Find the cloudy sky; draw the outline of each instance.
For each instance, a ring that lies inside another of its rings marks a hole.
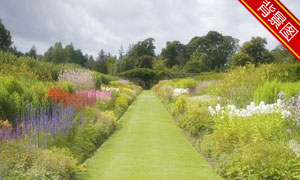
[[[126,50],[129,44],[151,37],[155,38],[155,44],[158,54],[168,41],[178,40],[185,44],[189,42],[192,37],[205,35],[209,30],[215,30],[225,35],[230,35],[239,39],[241,44],[246,41],[250,40],[252,36],[262,36],[268,39],[268,48],[271,49],[278,45],[277,40],[236,0],[0,0],[0,17],[8,30],[9,29],[13,37],[14,44],[20,51],[28,51],[34,45],[36,46],[38,53],[43,53],[56,42],[61,41],[64,45],[72,42],[75,48],[79,48],[85,53],[96,55],[101,48],[116,55],[122,44]],[[300,0],[281,0],[293,13],[296,17],[300,18]]]

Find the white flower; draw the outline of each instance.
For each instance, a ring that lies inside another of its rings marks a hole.
[[[300,157],[300,145],[296,142],[298,141],[292,140],[290,140],[289,143],[290,150],[291,148],[295,153],[297,156],[298,157]]]
[[[287,119],[291,117],[292,115],[290,111],[283,110],[281,114],[282,114],[282,118]]]
[[[189,89],[176,88],[175,90],[174,88],[173,95],[175,97],[177,97],[183,94],[188,94],[189,93]]]
[[[119,89],[120,88],[108,87],[101,87],[101,90],[104,91],[108,92],[117,91],[118,93]]]

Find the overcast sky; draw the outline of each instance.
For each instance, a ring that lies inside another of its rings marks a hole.
[[[121,45],[126,49],[130,43],[135,43],[152,36],[155,40],[156,51],[158,54],[168,41],[178,40],[185,44],[189,42],[194,36],[201,36],[212,30],[218,31],[224,35],[230,35],[236,38],[240,39],[240,44],[251,39],[254,35],[268,38],[268,48],[272,49],[280,43],[236,0],[0,0],[0,17],[8,30],[9,29],[13,37],[14,44],[21,51],[28,51],[34,45],[36,46],[38,53],[43,53],[56,42],[60,41],[65,45],[72,42],[75,47],[81,49],[83,53],[95,55],[102,49],[107,52],[117,55]],[[300,18],[300,0],[281,0],[294,14],[296,17]]]

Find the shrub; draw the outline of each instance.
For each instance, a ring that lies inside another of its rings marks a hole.
[[[218,84],[214,87],[214,91],[210,91],[210,93],[227,98],[234,104],[240,107],[242,107],[246,105],[252,101],[255,90],[265,82],[265,81],[275,79],[277,78],[276,67],[271,64],[269,65],[261,65],[260,67],[256,67],[253,65],[249,65],[245,67],[239,67],[227,74],[223,81],[218,86]]]
[[[219,172],[224,177],[230,179],[293,179],[295,156],[289,148],[288,150],[289,134],[285,131],[290,128],[290,125],[286,119],[282,118],[281,110],[282,112],[284,107],[280,102],[273,105],[263,105],[257,106],[251,105],[244,110],[239,110],[232,106],[228,106],[228,108],[224,108],[220,106],[216,106],[216,112],[210,110],[214,118],[213,117],[214,124],[212,133],[204,136],[203,140],[200,145],[201,149],[205,154],[217,159]]]
[[[0,177],[4,179],[41,179],[54,180],[69,179],[76,173],[84,169],[80,166],[75,158],[71,154],[67,149],[54,148],[50,150],[44,150],[38,149],[34,146],[30,146],[27,144],[16,143],[8,145],[2,144],[1,143],[0,164]]]
[[[58,79],[59,79],[59,82],[63,82],[67,81],[72,83],[76,89],[77,90],[86,90],[95,89],[96,87],[96,83],[94,77],[88,72],[81,70],[75,70],[77,71],[71,70],[65,70],[61,72]]]
[[[198,82],[197,80],[190,78],[186,78],[184,79],[179,79],[178,81],[174,82],[173,87],[176,88],[192,88],[196,86]]]
[[[278,95],[282,90],[288,98],[296,95],[300,90],[300,82],[294,83],[289,82],[285,83],[280,82],[276,81],[267,81],[261,86],[257,88],[254,94],[254,98],[253,98],[256,103],[259,103],[259,101],[263,101],[267,103],[272,103],[276,102],[278,98]]]
[[[227,73],[202,73],[202,74],[196,77],[195,79],[198,81],[202,81],[215,80],[221,80],[225,78],[226,74]]]
[[[124,84],[122,82],[118,81],[111,81],[110,80],[109,85],[114,86],[124,86]]]
[[[74,156],[81,162],[92,156],[94,151],[99,148],[99,147],[111,134],[115,128],[116,122],[116,118],[112,112],[101,112],[94,108],[86,108],[84,112],[84,120],[81,126],[76,127],[75,134],[74,136],[68,144],[70,144],[70,149]]]

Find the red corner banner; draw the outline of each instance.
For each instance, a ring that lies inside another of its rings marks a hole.
[[[239,0],[266,28],[296,57],[300,62],[300,23],[298,19],[278,0]]]

